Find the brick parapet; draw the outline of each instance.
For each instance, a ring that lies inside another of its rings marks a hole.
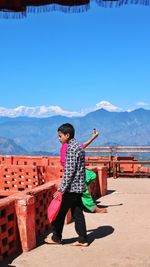
[[[12,197],[8,197],[6,198],[1,200],[0,203],[0,260],[2,260],[12,254],[16,252],[20,249],[19,242],[18,227],[17,223],[17,219],[15,205],[15,199],[10,198]]]
[[[47,157],[39,157],[38,163],[37,161],[35,165],[35,157],[32,161],[31,157],[16,157],[12,156],[4,158],[2,165],[2,156],[0,159],[0,173],[1,177],[0,182],[0,197],[2,196],[6,198],[0,200],[0,209],[5,210],[5,213],[9,212],[10,207],[13,214],[14,221],[13,224],[13,234],[9,223],[4,223],[0,216],[0,223],[1,231],[5,231],[6,227],[6,238],[1,239],[0,246],[0,259],[15,252],[19,249],[23,251],[28,251],[34,248],[37,243],[37,236],[48,230],[50,226],[47,215],[47,209],[58,186],[63,175],[62,168],[59,161],[59,157],[51,159],[52,161]],[[105,184],[105,191],[101,188],[104,184],[102,177],[104,174],[103,168],[98,170],[98,167],[88,166],[97,172],[97,179],[90,185],[89,189],[93,197],[97,198],[105,194],[107,189]],[[72,221],[70,210],[65,218],[65,223],[68,223]],[[17,160],[20,160],[17,165],[16,166]],[[25,164],[27,160],[29,164]],[[107,178],[105,171],[105,179]],[[9,186],[9,188],[5,188]],[[17,189],[21,188],[21,190]],[[9,207],[9,203],[11,203]]]

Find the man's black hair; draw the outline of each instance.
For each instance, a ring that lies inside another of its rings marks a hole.
[[[62,124],[58,129],[58,131],[60,131],[64,134],[68,134],[69,132],[70,136],[70,139],[74,138],[75,132],[75,130],[73,126],[69,123],[64,123],[66,124]]]

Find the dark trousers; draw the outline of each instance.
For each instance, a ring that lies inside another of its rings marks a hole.
[[[72,215],[75,223],[75,229],[79,237],[79,240],[77,240],[81,243],[85,243],[87,242],[87,238],[86,229],[85,219],[82,208],[82,198],[81,200],[82,195],[83,194],[66,192],[65,194],[64,192],[60,210],[53,224],[52,233],[53,231],[52,239],[56,242],[57,242],[61,241],[62,237],[62,233],[65,219],[65,217],[69,209],[71,208]]]

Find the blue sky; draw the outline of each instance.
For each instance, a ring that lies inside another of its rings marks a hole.
[[[0,19],[0,107],[11,110],[19,106],[34,107],[40,106],[47,107],[51,107],[71,112],[79,112],[82,110],[94,110],[97,104],[104,100],[123,110],[128,110],[142,107],[150,109],[150,15],[150,8],[140,5],[133,5],[123,6],[119,8],[105,8],[99,7],[93,3],[91,8],[88,12],[82,13],[69,14],[61,12],[54,12],[38,14],[28,14],[27,18],[23,19]]]

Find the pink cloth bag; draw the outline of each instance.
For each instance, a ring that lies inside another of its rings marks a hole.
[[[63,193],[61,192],[59,192],[59,193],[51,202],[48,208],[48,218],[51,224],[54,220],[55,220],[57,216],[61,206]]]

